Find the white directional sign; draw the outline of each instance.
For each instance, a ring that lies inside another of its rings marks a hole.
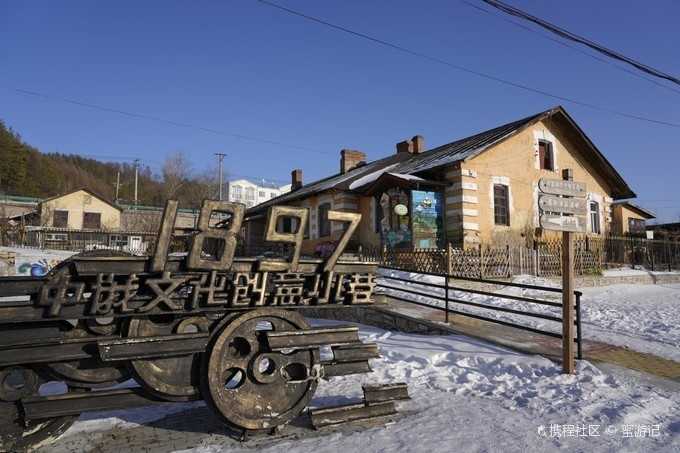
[[[540,217],[540,224],[542,228],[549,230],[576,232],[586,232],[586,216],[561,216],[558,214],[542,214]]]
[[[542,178],[539,181],[539,188],[542,192],[547,194],[568,196],[582,198],[586,197],[586,185],[583,183],[573,181]]]
[[[539,206],[542,212],[546,212],[567,214],[586,215],[587,213],[587,204],[585,198],[567,198],[550,195],[540,195],[539,200]]]

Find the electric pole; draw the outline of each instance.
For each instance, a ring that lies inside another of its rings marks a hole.
[[[219,174],[219,200],[221,201],[223,198],[223,193],[222,189],[223,183],[223,160],[226,155],[227,154],[221,153],[215,153],[216,156],[218,156]]]
[[[135,178],[134,181],[134,202],[135,208],[138,204],[138,173],[139,159],[134,159]]]
[[[115,203],[118,204],[119,197],[120,179],[120,170],[118,170],[117,173],[117,178],[115,188]]]

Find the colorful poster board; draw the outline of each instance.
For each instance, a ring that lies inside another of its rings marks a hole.
[[[443,208],[442,195],[438,192],[412,190],[411,195],[413,247],[418,248],[440,248],[443,244],[444,239],[443,222]]]

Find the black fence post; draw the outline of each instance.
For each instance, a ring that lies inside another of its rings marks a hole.
[[[449,322],[449,276],[448,272],[446,273],[445,274],[445,306],[445,321],[448,326]]]
[[[580,361],[582,358],[582,337],[581,314],[581,291],[574,291],[575,295],[576,323],[577,352],[577,357]]]

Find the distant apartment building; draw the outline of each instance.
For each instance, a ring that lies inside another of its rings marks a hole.
[[[237,202],[244,203],[249,208],[279,196],[292,190],[290,184],[279,186],[263,181],[260,185],[245,179],[238,179],[227,183],[227,200],[231,202]]]

